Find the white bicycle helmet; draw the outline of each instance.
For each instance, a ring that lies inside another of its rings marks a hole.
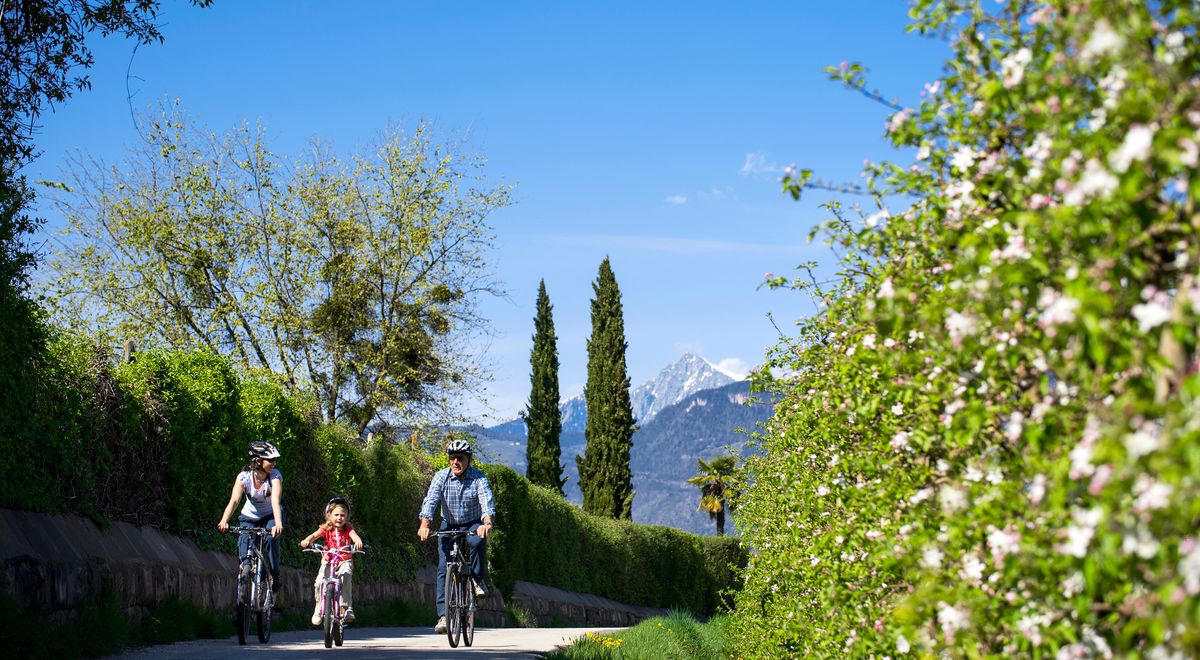
[[[271,443],[264,441],[254,441],[249,444],[248,454],[251,459],[255,459],[274,460],[278,459],[281,455],[277,448]]]
[[[456,439],[449,443],[446,448],[447,454],[461,453],[465,454],[469,457],[473,456],[473,451],[471,446],[466,440]]]

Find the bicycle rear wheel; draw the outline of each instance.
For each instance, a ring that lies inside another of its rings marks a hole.
[[[272,630],[272,592],[273,580],[268,571],[260,565],[259,578],[257,582],[258,588],[256,612],[257,635],[260,643],[268,643],[270,639]]]
[[[458,645],[461,634],[462,599],[460,589],[459,571],[457,566],[452,565],[447,567],[445,589],[445,595],[447,635],[450,646],[455,649]]]
[[[333,636],[336,623],[335,619],[338,605],[334,585],[328,583],[325,587],[323,603],[323,608],[324,614],[323,618],[324,642],[326,648],[331,648],[333,644]]]
[[[470,577],[461,574],[460,579],[464,605],[462,609],[462,636],[465,646],[469,647],[473,645],[474,627],[474,620],[476,605],[476,601],[473,584]]]

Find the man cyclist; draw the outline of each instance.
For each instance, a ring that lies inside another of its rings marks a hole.
[[[474,587],[477,598],[486,597],[486,538],[493,528],[495,512],[494,497],[487,478],[483,472],[471,466],[472,446],[464,440],[454,438],[446,447],[450,466],[437,472],[433,478],[420,510],[418,535],[422,542],[428,539],[435,509],[440,503],[441,519],[440,530],[467,530],[476,533],[467,537],[473,574],[477,577]],[[437,568],[436,603],[439,618],[434,631],[443,634],[447,631],[445,612],[445,565],[452,541],[449,537],[440,537],[439,556]]]

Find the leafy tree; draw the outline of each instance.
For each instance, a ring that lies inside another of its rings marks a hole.
[[[687,482],[698,486],[702,493],[698,509],[706,511],[715,522],[718,536],[724,536],[726,509],[733,510],[730,501],[736,489],[738,456],[730,454],[714,458],[708,462],[701,458],[697,458],[699,472],[696,476],[689,478]]]
[[[887,132],[893,144],[914,150],[916,159],[868,166],[864,190],[878,206],[859,215],[837,202],[825,206],[833,218],[817,229],[842,253],[841,276],[827,288],[813,288],[808,277],[770,282],[809,291],[827,306],[779,346],[758,378],[783,396],[745,469],[751,485],[737,503],[743,540],[754,549],[730,629],[738,656],[1101,657],[1194,657],[1200,650],[1200,545],[1197,538],[1200,448],[1200,296],[1197,203],[1200,199],[1200,19],[1194,2],[917,2],[913,6],[913,32],[947,37],[952,53],[941,79],[928,85],[917,107],[893,106]],[[831,68],[831,77],[872,98],[861,64]],[[784,185],[795,197],[822,189],[809,170],[791,170]]]
[[[531,393],[526,409],[521,415],[527,425],[527,478],[533,483],[553,489],[562,494],[566,478],[562,476],[560,437],[562,428],[558,374],[559,360],[551,306],[543,279],[539,284],[531,360]]]
[[[600,265],[597,281],[593,284],[594,297],[591,303],[592,334],[587,343],[588,359],[588,375],[585,387],[585,400],[587,415],[585,456],[576,456],[584,510],[594,514],[617,518],[630,519],[633,496],[630,457],[633,435],[636,429],[630,397],[625,355],[626,347],[620,291],[607,256]]]
[[[120,169],[77,163],[68,194],[59,200],[70,223],[70,247],[55,254],[56,281],[52,292],[58,312],[72,323],[144,343],[183,348],[198,344],[248,367],[276,371],[291,387],[312,393],[327,421],[346,421],[363,433],[372,424],[385,426],[416,417],[449,418],[451,396],[478,382],[479,374],[469,356],[468,338],[484,323],[474,312],[477,296],[495,291],[484,261],[491,233],[486,215],[510,201],[506,187],[484,188],[478,178],[481,162],[434,140],[431,127],[422,124],[409,134],[389,130],[371,153],[345,163],[322,147],[292,164],[268,150],[260,127],[241,126],[221,136],[192,129],[177,109],[166,109],[147,125],[147,139]]]
[[[74,93],[91,87],[86,71],[94,62],[86,40],[88,33],[99,31],[103,37],[119,32],[141,44],[163,41],[163,37],[154,23],[159,3],[152,0],[125,1],[121,0],[24,0],[0,4],[0,109],[0,285],[12,285],[18,292],[24,289],[27,273],[35,258],[25,240],[41,224],[23,211],[31,198],[24,179],[17,171],[35,156],[33,136],[44,108],[64,101]],[[206,7],[212,0],[193,0],[193,4]]]

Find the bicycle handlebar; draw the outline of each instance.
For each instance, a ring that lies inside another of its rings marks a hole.
[[[440,530],[442,531],[431,532],[429,536],[444,536],[448,537],[461,536],[477,535],[476,532],[468,530]]]
[[[240,535],[244,533],[255,535],[263,535],[270,534],[270,530],[266,528],[260,527],[248,526],[244,527],[240,526],[229,526],[223,534],[236,535]]]
[[[366,552],[365,546],[360,548],[351,544],[340,548],[328,549],[320,545],[314,544],[307,548],[303,548],[301,552],[311,552],[325,554],[338,554],[342,553],[353,554],[360,554]]]

